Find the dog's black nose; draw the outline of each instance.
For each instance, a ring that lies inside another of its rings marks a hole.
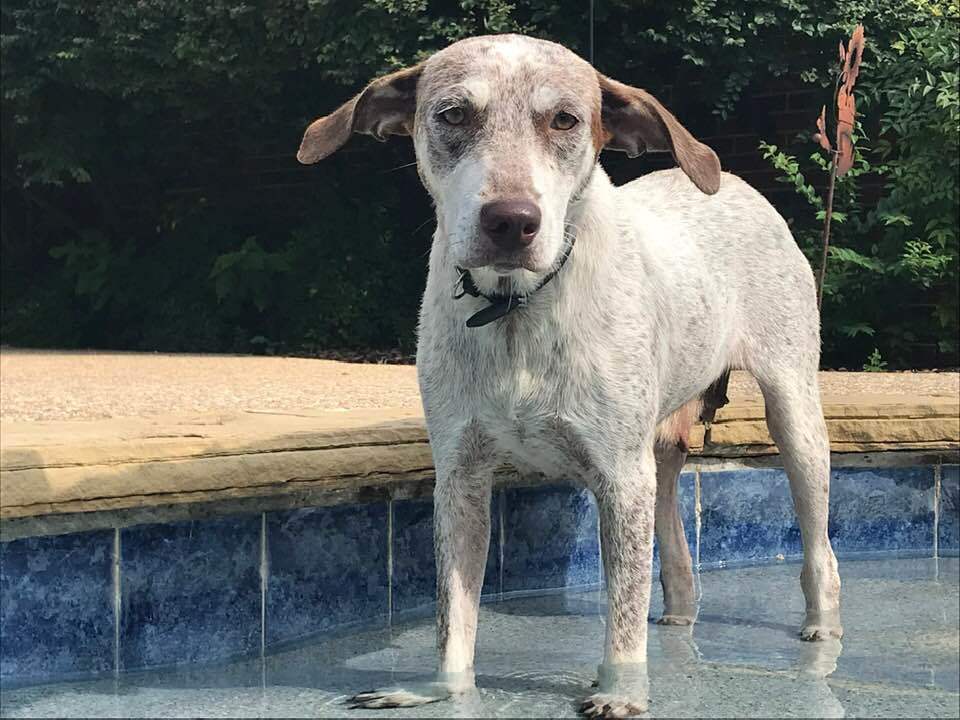
[[[533,202],[525,200],[508,200],[485,203],[480,210],[480,223],[484,233],[494,245],[506,250],[518,250],[526,247],[533,241],[540,227],[541,215],[539,207]]]

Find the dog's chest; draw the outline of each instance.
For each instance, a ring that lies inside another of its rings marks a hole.
[[[531,417],[520,414],[509,422],[491,417],[484,417],[481,421],[482,431],[493,440],[498,459],[509,463],[522,473],[540,472],[550,477],[579,478],[590,474],[595,466],[584,443],[580,427],[568,418],[558,417]]]
[[[541,472],[549,476],[564,477],[580,477],[590,473],[593,467],[586,440],[586,426],[580,381],[568,372],[546,363],[531,367],[519,364],[494,377],[479,397],[476,415],[483,432],[493,440],[496,454],[522,472]]]

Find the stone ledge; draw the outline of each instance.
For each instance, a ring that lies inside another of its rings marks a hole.
[[[84,422],[0,422],[0,519],[11,520],[115,511],[274,498],[302,497],[355,492],[364,488],[421,483],[432,478],[433,466],[422,416],[411,410],[320,411],[296,413],[251,410],[238,413],[186,417],[116,419]],[[955,455],[960,449],[960,401],[941,397],[860,396],[824,404],[833,453],[917,451]],[[755,458],[777,453],[763,422],[763,405],[755,402],[732,403],[719,412],[705,444],[703,427],[698,426],[692,440],[691,458]]]

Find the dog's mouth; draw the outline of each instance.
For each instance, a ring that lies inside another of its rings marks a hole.
[[[545,269],[532,257],[525,256],[521,257],[474,258],[464,263],[458,263],[458,267],[462,267],[465,270],[489,270],[499,275],[510,275],[520,270],[528,270],[533,273],[542,273]]]
[[[556,262],[556,257],[549,257],[550,253],[544,251],[549,247],[548,238],[538,238],[528,246],[521,248],[509,248],[497,247],[477,236],[467,245],[468,251],[455,259],[456,266],[468,270],[481,270],[500,276],[514,276],[525,271],[536,275],[549,272]]]
[[[465,259],[466,263],[461,266],[470,269],[488,268],[500,274],[507,274],[520,270],[527,270],[533,272],[541,272],[545,270],[542,255],[535,246],[520,250],[507,252],[499,248],[489,248],[482,249],[471,257]]]

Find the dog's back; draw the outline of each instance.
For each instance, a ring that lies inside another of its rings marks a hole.
[[[784,219],[760,193],[735,175],[723,173],[719,192],[706,198],[679,169],[652,172],[618,189],[623,214],[644,216],[632,226],[637,229],[636,241],[645,246],[652,265],[661,276],[664,298],[673,305],[669,314],[680,334],[716,340],[715,348],[703,347],[695,361],[701,364],[713,352],[726,356],[727,365],[760,372],[775,358],[767,357],[774,347],[778,352],[791,347],[815,364],[819,355],[819,329],[814,280],[810,265],[796,243]],[[673,363],[685,363],[677,355],[689,346],[684,341],[673,356]]]

